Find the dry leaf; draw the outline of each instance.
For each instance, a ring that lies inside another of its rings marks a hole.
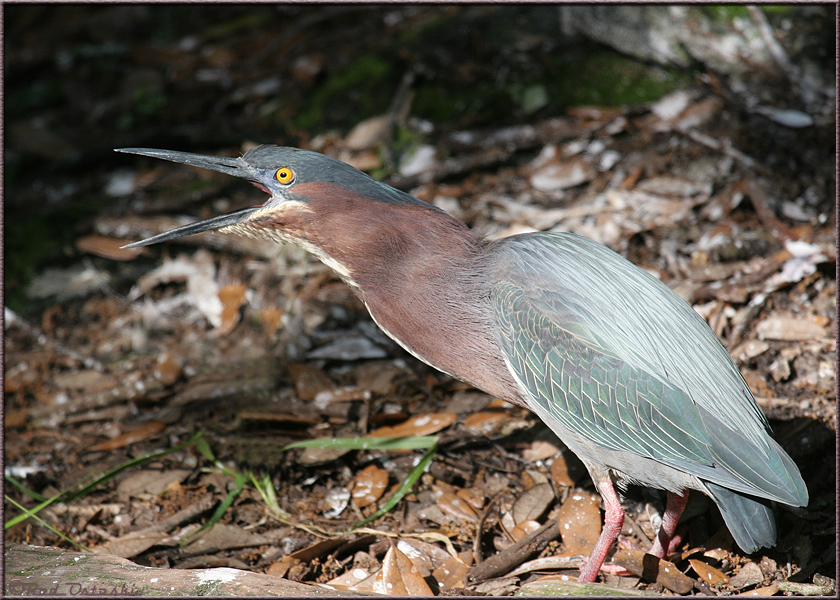
[[[469,415],[465,418],[463,423],[465,428],[477,434],[489,435],[498,429],[504,423],[509,419],[508,415],[500,411],[480,411]]]
[[[346,590],[365,591],[372,592],[375,579],[367,570],[359,567],[355,567],[347,570],[342,574],[326,583],[326,585],[339,590]],[[269,569],[268,574],[272,574]]]
[[[288,366],[288,372],[294,383],[296,391],[297,397],[306,402],[313,400],[319,392],[331,390],[334,386],[330,380],[323,371],[314,367],[301,363],[294,363]]]
[[[689,559],[690,564],[701,580],[710,585],[717,586],[728,581],[728,577],[724,573],[702,561],[697,559]]]
[[[95,445],[90,448],[91,451],[107,451],[125,447],[141,441],[162,431],[166,426],[163,422],[157,421],[150,421],[139,426],[115,438]]]
[[[457,415],[453,413],[428,413],[428,414],[416,416],[396,426],[387,426],[377,429],[369,434],[372,437],[398,437],[421,436],[430,435],[444,429],[456,421]]]
[[[552,441],[546,440],[536,440],[531,443],[530,447],[526,448],[522,453],[525,460],[532,463],[550,458],[556,455],[559,450],[557,444]]]
[[[641,551],[628,549],[620,549],[614,555],[613,562],[623,567],[647,581],[653,581],[679,594],[686,594],[694,588],[694,580],[685,575],[672,563]]]
[[[81,251],[112,260],[123,261],[129,261],[134,259],[141,254],[144,250],[143,248],[121,248],[129,241],[98,235],[92,235],[79,238],[76,242],[76,247]]]
[[[158,355],[153,373],[154,378],[167,387],[172,385],[179,379],[181,372],[181,367],[178,360],[177,361],[171,352],[166,351]]]
[[[466,578],[469,571],[469,567],[457,557],[450,557],[448,560],[433,571],[432,575],[438,583],[441,592],[456,589],[464,589]]]
[[[565,161],[551,160],[539,166],[530,178],[531,186],[538,191],[547,192],[557,191],[574,187],[582,184],[592,179],[594,171],[587,159],[579,157]]]
[[[445,550],[438,545],[415,538],[408,537],[397,540],[396,544],[398,549],[406,555],[414,564],[421,576],[426,577],[430,575],[432,571],[450,559],[451,555]]]
[[[376,575],[374,589],[376,593],[392,596],[430,596],[434,595],[429,587],[409,558],[393,544],[384,557],[382,568]]]
[[[759,566],[753,562],[748,562],[741,567],[737,574],[730,578],[728,582],[728,589],[735,591],[742,589],[746,587],[762,583],[764,579],[764,574]]]
[[[538,521],[532,520],[524,520],[516,525],[510,532],[511,537],[516,541],[518,541],[526,537],[530,534],[537,530],[542,526]]]
[[[464,500],[477,510],[479,510],[484,507],[485,498],[484,494],[478,490],[474,489],[469,489],[461,488],[456,493],[458,497]]]
[[[437,507],[445,514],[463,520],[463,519],[474,521],[478,519],[478,514],[471,504],[459,497],[454,492],[436,489],[434,495],[437,501]]]
[[[145,494],[156,495],[163,493],[170,484],[174,481],[182,481],[193,472],[189,469],[180,469],[163,471],[156,469],[145,469],[132,472],[119,482],[117,486],[118,495],[122,498],[126,498],[131,496],[138,497]]]
[[[756,357],[767,351],[770,347],[769,343],[753,339],[750,339],[737,346],[731,353],[733,360],[740,364],[744,363],[751,359]]]
[[[360,472],[357,476],[351,491],[351,495],[353,503],[357,508],[363,508],[372,504],[379,500],[387,487],[389,477],[388,472],[374,464],[371,464]]]
[[[749,591],[734,595],[732,597],[739,596],[772,596],[779,592],[779,588],[776,586],[771,585],[771,586],[762,587]]]
[[[703,552],[703,556],[710,558],[716,561],[721,561],[729,557],[729,553],[725,550],[718,548],[713,548]]]
[[[259,310],[259,318],[269,336],[273,336],[275,334],[282,324],[283,311],[276,307],[267,307]]]
[[[799,341],[823,339],[826,335],[826,329],[811,319],[786,316],[777,314],[760,321],[755,328],[756,334],[762,339],[789,341]]]
[[[287,555],[282,557],[279,561],[272,563],[267,570],[267,574],[277,577],[284,577],[291,567],[301,561],[289,555]]]
[[[220,334],[225,335],[231,332],[239,322],[240,318],[240,308],[245,303],[247,287],[242,284],[226,285],[220,289],[218,295],[222,305],[221,322],[217,328]]]
[[[572,493],[558,511],[558,520],[563,542],[570,553],[590,555],[599,537],[601,528],[600,503],[598,496],[586,493]]]
[[[554,491],[550,483],[542,483],[530,488],[519,497],[514,504],[511,511],[515,523],[519,524],[527,520],[537,521],[544,513],[555,499]]]
[[[353,386],[342,386],[328,390],[324,390],[317,393],[314,400],[319,407],[332,402],[344,402],[360,400],[368,400],[372,397],[370,391]]]
[[[185,553],[207,551],[211,548],[215,551],[229,549],[264,545],[273,543],[275,540],[269,536],[250,531],[237,526],[220,523],[216,523],[209,529],[192,539],[184,548]]]
[[[558,484],[565,487],[572,487],[587,472],[580,460],[569,452],[566,452],[555,458],[551,465],[550,470],[551,475]]]

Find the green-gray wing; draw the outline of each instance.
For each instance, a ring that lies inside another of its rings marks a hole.
[[[528,391],[531,399],[563,426],[602,448],[635,453],[733,489],[802,506],[808,495],[795,466],[767,433],[766,421],[730,357],[700,316],[665,285],[602,245],[576,235],[544,233],[517,236],[500,241],[493,247],[495,286],[490,294],[498,327],[498,338],[514,376]]]

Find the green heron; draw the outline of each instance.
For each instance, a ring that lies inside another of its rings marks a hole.
[[[214,229],[295,244],[316,255],[354,289],[379,327],[412,355],[439,370],[505,400],[534,411],[585,464],[605,505],[604,528],[578,579],[593,582],[622,527],[624,514],[617,491],[632,483],[667,490],[666,510],[651,554],[666,557],[690,489],[711,496],[738,545],[747,553],[776,543],[776,526],[769,501],[805,507],[809,495],[795,463],[771,437],[768,423],[732,359],[704,320],[669,287],[611,250],[584,237],[563,233],[528,233],[490,242],[436,207],[378,181],[344,163],[315,152],[265,144],[234,159],[155,149],[118,150],[200,167],[243,178],[271,196],[264,204],[190,224],[129,245],[144,246]]]

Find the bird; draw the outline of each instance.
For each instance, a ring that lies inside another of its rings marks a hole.
[[[747,553],[775,545],[777,533],[771,501],[799,508],[808,504],[808,491],[795,462],[773,438],[769,424],[728,352],[702,317],[663,282],[602,244],[569,232],[532,232],[489,241],[446,212],[324,154],[297,148],[263,144],[233,158],[147,148],[123,148],[116,151],[157,158],[220,172],[246,180],[270,196],[263,204],[195,222],[128,245],[136,248],[211,230],[298,245],[328,265],[360,298],[378,327],[414,357],[442,372],[536,414],[585,465],[604,504],[604,524],[596,544],[580,570],[579,581],[594,582],[622,528],[624,514],[620,496],[631,483],[666,491],[665,512],[650,553],[662,560],[673,550],[674,533],[691,489],[712,498],[738,546]]]

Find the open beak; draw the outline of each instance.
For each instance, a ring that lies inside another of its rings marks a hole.
[[[216,171],[247,180],[264,189],[259,181],[258,174],[254,168],[241,158],[232,158],[156,149],[136,148],[123,148],[115,151],[153,157]],[[231,213],[192,223],[122,247],[131,248],[149,245],[167,241],[211,230],[214,230],[244,222],[256,211],[261,207],[257,206],[244,209]]]

